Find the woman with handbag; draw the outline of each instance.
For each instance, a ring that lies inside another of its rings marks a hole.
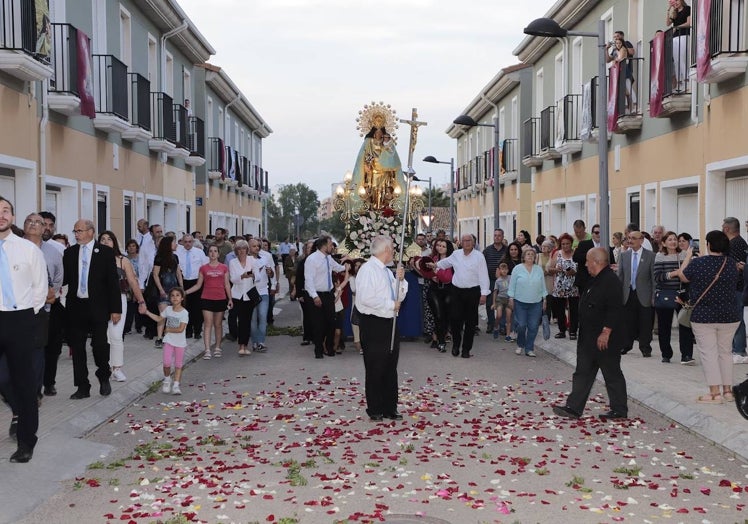
[[[691,326],[695,336],[706,381],[709,388],[709,394],[697,397],[697,403],[720,404],[724,401],[733,402],[732,386],[733,381],[732,339],[740,321],[740,316],[734,305],[734,291],[736,287],[738,275],[736,265],[729,256],[729,240],[724,232],[713,230],[706,235],[707,254],[694,259],[685,259],[681,269],[675,271],[681,280],[690,283]]]
[[[671,331],[674,314],[681,308],[676,299],[682,290],[677,271],[683,263],[687,256],[690,258],[690,249],[688,253],[680,249],[678,236],[675,232],[669,231],[663,237],[661,251],[656,254],[654,266],[654,277],[656,286],[654,307],[656,312],[659,346],[661,351],[663,363],[669,363],[673,356],[673,350],[671,344]],[[696,365],[693,356],[693,334],[690,327],[684,326],[679,323],[679,338],[681,358],[681,365]]]
[[[234,245],[234,252],[236,256],[229,263],[229,274],[232,285],[231,290],[231,296],[237,315],[237,330],[238,352],[239,356],[246,356],[251,354],[251,350],[247,347],[250,339],[251,327],[251,317],[255,305],[249,292],[255,285],[252,259],[248,256],[249,248],[248,242],[242,239],[237,241]]]
[[[169,294],[174,287],[180,287],[184,290],[183,278],[178,258],[176,254],[177,242],[175,237],[167,235],[160,240],[154,261],[152,272],[153,281],[158,289],[159,293],[158,309],[159,313],[163,312],[170,304]],[[157,337],[154,345],[159,348],[163,348],[163,334],[165,325],[161,323],[157,325]]]

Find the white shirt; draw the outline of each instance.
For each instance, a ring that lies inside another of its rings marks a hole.
[[[395,302],[392,296],[397,297],[397,281],[392,271],[388,268],[376,257],[372,257],[362,265],[356,276],[356,284],[355,305],[360,314],[372,315],[384,318],[393,318],[395,314],[394,310]],[[399,300],[403,301],[408,290],[408,283],[404,279],[400,284]]]
[[[42,243],[53,247],[62,255],[64,254],[65,246],[61,243],[55,240],[51,240],[45,241]]]
[[[269,295],[269,286],[272,282],[267,275],[267,268],[274,270],[274,263],[271,254],[262,250],[258,254],[257,258],[253,257],[249,257],[252,261],[255,278],[254,283],[260,295]]]
[[[322,251],[318,250],[309,255],[306,259],[304,266],[305,289],[312,299],[317,298],[319,292],[333,291],[330,285],[332,276],[328,269],[328,260],[330,271],[339,272],[345,271],[345,267],[334,260],[331,255],[325,255]]]
[[[46,300],[48,288],[48,278],[46,264],[41,250],[29,240],[20,238],[11,232],[5,239],[3,249],[6,254],[11,273],[11,278],[14,296],[16,303],[14,308],[9,304],[4,304],[2,293],[0,288],[0,311],[18,311],[32,308],[36,314],[43,307]]]
[[[273,271],[273,277],[269,280],[269,284],[271,288],[275,288],[276,286],[278,275],[278,268],[275,263],[275,260],[272,253],[261,249],[258,254],[263,261],[263,263],[266,267],[270,267]]]
[[[156,247],[149,233],[148,235],[144,236],[144,240],[139,252],[139,259],[138,263],[139,267],[138,276],[139,284],[141,289],[145,289],[145,283],[153,269],[156,252]]]
[[[487,267],[485,258],[482,253],[475,249],[465,256],[463,248],[455,251],[450,256],[437,262],[437,269],[446,269],[451,267],[455,270],[452,280],[452,284],[459,288],[470,288],[479,286],[481,295],[485,296],[491,293]]]
[[[86,292],[82,293],[80,278],[82,274],[84,250],[84,245],[86,248],[85,253],[88,270],[86,274],[86,279],[90,271],[91,261],[95,242],[93,238],[92,240],[85,244],[80,244],[78,263],[78,271],[79,281],[77,294],[78,298],[86,299],[89,298],[88,291],[88,282],[86,282]]]
[[[169,304],[164,311],[160,313],[160,316],[166,319],[165,327],[178,328],[182,323],[187,324],[189,323],[189,312],[183,307],[181,311],[177,312],[173,310],[173,307]],[[187,346],[186,333],[186,329],[179,333],[165,333],[162,341],[175,347],[184,348]]]
[[[179,265],[182,271],[184,280],[197,280],[199,275],[199,270],[201,266],[208,263],[209,259],[204,252],[193,245],[192,249],[187,250],[184,246],[178,245],[176,252],[179,260]],[[190,265],[191,273],[188,274],[187,269],[187,259],[190,258],[191,266]]]
[[[248,301],[246,294],[255,284],[254,277],[245,278],[241,278],[245,272],[254,272],[254,261],[260,260],[249,256],[246,259],[246,263],[243,267],[238,257],[231,260],[228,265],[230,280],[232,284],[231,291],[232,300]],[[267,284],[265,287],[267,295]]]

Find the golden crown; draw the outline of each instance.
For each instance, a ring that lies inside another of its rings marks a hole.
[[[377,127],[383,127],[392,138],[395,139],[395,131],[398,127],[398,120],[396,116],[396,110],[392,109],[389,104],[386,105],[382,102],[372,103],[364,105],[363,109],[359,111],[359,115],[356,120],[358,129],[361,137],[369,133],[372,128]]]

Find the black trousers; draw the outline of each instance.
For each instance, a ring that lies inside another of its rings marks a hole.
[[[133,323],[135,319],[138,314],[138,302],[129,299],[126,303],[126,315],[124,311],[123,314],[125,314],[124,323],[123,334],[126,334],[131,331]]]
[[[320,356],[324,354],[331,356],[335,355],[334,349],[335,311],[334,303],[335,299],[332,292],[317,293],[321,301],[321,306],[317,307],[312,300],[309,309],[313,328],[315,351],[315,356]]]
[[[551,308],[554,316],[558,321],[558,325],[560,333],[564,333],[568,330],[571,334],[576,334],[578,327],[579,297],[551,297]],[[569,313],[569,318],[567,323],[566,308],[567,301],[568,301]]]
[[[429,289],[428,300],[434,319],[436,336],[439,344],[445,344],[445,339],[450,322],[450,318],[451,288],[452,284],[440,284],[432,283]]]
[[[54,386],[56,382],[56,376],[59,357],[61,353],[65,327],[65,309],[58,300],[51,305],[49,317],[47,344],[44,348],[44,363],[43,384],[45,387]]]
[[[572,391],[566,401],[566,406],[573,411],[581,415],[595,381],[598,370],[602,371],[610,405],[610,409],[627,416],[627,392],[625,378],[620,367],[621,355],[621,348],[608,347],[604,352],[597,349],[597,337],[600,333],[588,334],[581,330],[577,347],[577,362],[573,377]]]
[[[662,357],[669,358],[673,358],[673,351],[671,343],[671,334],[673,317],[680,310],[680,306],[676,309],[662,308],[655,308],[658,325],[658,339]],[[681,357],[681,361],[690,361],[693,357],[694,337],[692,329],[684,326],[678,323],[679,342]]]
[[[653,308],[642,306],[640,302],[636,291],[632,289],[630,291],[628,300],[625,305],[626,325],[630,328],[626,331],[629,336],[624,349],[630,350],[633,346],[634,340],[638,340],[640,351],[644,354],[651,354],[652,350],[651,346],[653,326]]]
[[[235,299],[233,303],[234,307],[231,311],[235,312],[237,323],[237,329],[236,333],[238,345],[248,345],[251,333],[251,319],[253,308],[251,302],[242,300]]]
[[[34,345],[39,339],[35,339],[34,334],[39,330],[33,309],[26,309],[17,311],[0,311],[0,357],[5,357],[9,374],[10,384],[18,417],[18,424],[17,437],[19,446],[32,450],[37,443],[38,417],[37,388],[38,384],[36,375],[38,371],[34,365],[34,348],[29,348],[29,338]]]
[[[367,404],[367,412],[370,416],[375,415],[389,415],[397,412],[398,396],[398,381],[397,368],[399,357],[399,332],[395,332],[394,346],[390,352],[393,319],[361,314],[359,323],[362,349],[365,368],[365,392]]]
[[[313,302],[309,296],[304,290],[303,295],[303,302],[300,302],[300,306],[302,311],[302,315],[303,337],[304,341],[313,341],[314,337],[314,329],[312,321],[313,313],[309,310],[314,307]]]
[[[96,375],[100,382],[108,380],[111,374],[109,363],[110,352],[107,337],[108,321],[95,320],[93,312],[88,307],[84,307],[74,314],[68,311],[67,318],[68,322],[67,339],[72,351],[74,374],[74,385],[80,390],[85,392],[89,391],[91,386],[88,377],[88,373],[86,343],[88,334],[92,334],[92,352],[96,369]]]
[[[186,308],[189,314],[189,321],[186,330],[186,334],[189,338],[190,335],[196,336],[202,334],[203,324],[203,318],[201,306],[201,291],[198,291],[186,296]],[[184,280],[184,288],[189,289],[197,283],[197,279],[193,280]]]
[[[480,299],[480,287],[464,288],[460,288],[452,285],[452,290],[450,306],[451,332],[454,347],[458,349],[462,348],[462,354],[468,355],[473,346],[473,341],[476,327],[478,324],[478,310]]]

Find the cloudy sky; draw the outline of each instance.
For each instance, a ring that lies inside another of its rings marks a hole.
[[[218,53],[209,61],[223,68],[275,132],[263,143],[263,165],[269,171],[271,185],[303,182],[318,192],[320,199],[330,195],[331,184],[341,181],[345,172],[352,169],[361,141],[354,121],[364,104],[380,100],[394,107],[401,118],[410,117],[411,108],[418,107],[419,119],[429,124],[420,128],[413,166],[420,178],[432,177],[435,185],[449,182],[449,166],[423,163],[421,159],[429,154],[446,161],[455,153],[455,143],[443,132],[500,69],[518,62],[511,52],[523,38],[522,28],[532,19],[542,16],[555,2],[551,0],[233,0],[180,0],[181,6]],[[398,131],[398,148],[404,167],[407,161],[408,127],[401,125]]]

